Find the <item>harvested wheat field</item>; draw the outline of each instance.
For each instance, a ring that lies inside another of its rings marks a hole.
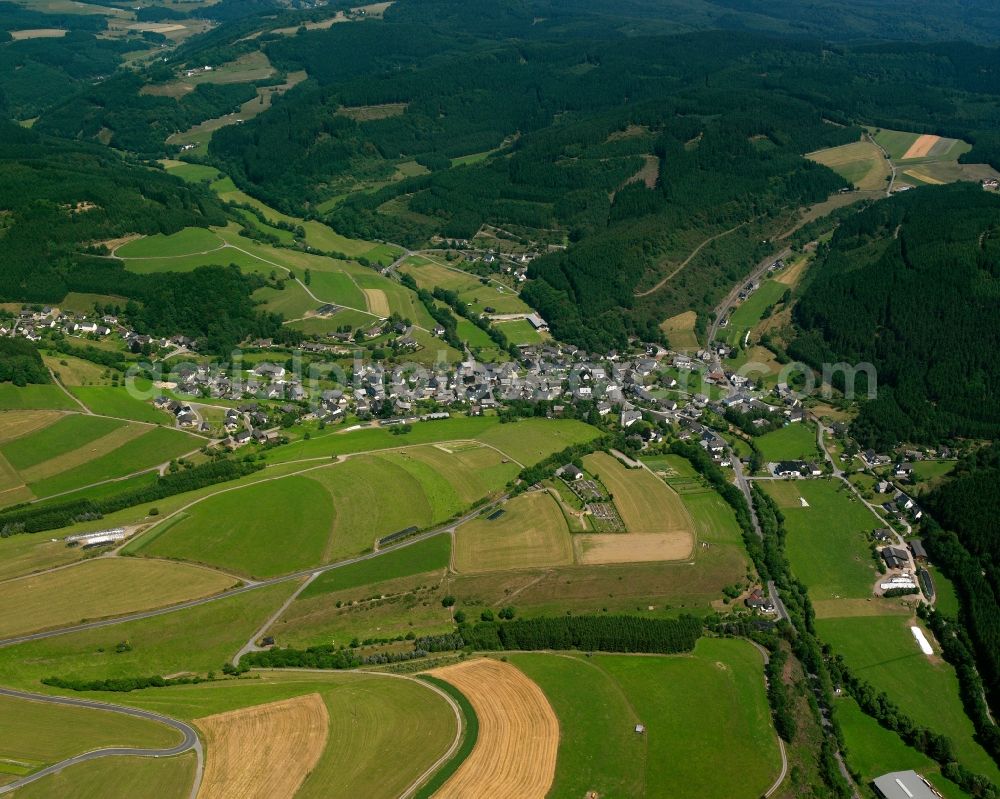
[[[369,310],[372,313],[382,317],[388,317],[391,311],[387,297],[384,291],[380,289],[363,289]]]
[[[690,557],[693,549],[693,537],[687,532],[625,534],[617,533],[576,535],[573,539],[577,562],[581,564],[589,565],[684,560]]]
[[[918,137],[903,155],[901,160],[905,160],[925,157],[929,155],[934,147],[940,139],[940,136],[926,134]]]
[[[487,796],[491,799],[543,799],[553,783],[560,734],[558,719],[541,689],[522,672],[510,664],[488,659],[478,659],[434,670],[430,673],[452,684],[466,696],[475,710],[479,723],[479,735],[472,752],[455,773],[434,795],[434,799],[464,799]]]
[[[318,693],[210,716],[195,721],[204,735],[207,746],[204,778],[198,795],[199,799],[292,799],[323,753],[327,740],[329,721],[326,705]]]

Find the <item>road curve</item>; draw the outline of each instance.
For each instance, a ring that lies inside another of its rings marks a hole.
[[[190,799],[195,799],[199,790],[203,772],[204,759],[202,745],[194,728],[182,721],[149,711],[92,700],[50,695],[37,694],[0,687],[0,695],[24,700],[117,713],[163,724],[181,732],[183,738],[180,743],[172,747],[157,749],[114,747],[90,751],[58,762],[30,775],[0,787],[0,795],[8,793],[25,785],[79,763],[111,756],[170,757],[194,750],[197,757],[195,778],[189,795]]]

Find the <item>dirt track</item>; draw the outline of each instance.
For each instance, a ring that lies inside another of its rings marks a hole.
[[[206,768],[198,799],[292,799],[323,753],[328,736],[329,720],[326,705],[317,693],[209,716],[194,722],[202,730],[206,743]]]
[[[477,659],[435,670],[430,673],[447,681],[460,690],[473,705],[479,721],[479,736],[472,752],[456,772],[435,795],[433,799],[465,799],[488,796],[492,799],[544,799],[553,781],[559,737],[559,724],[554,712],[539,687],[514,666],[490,659]]]

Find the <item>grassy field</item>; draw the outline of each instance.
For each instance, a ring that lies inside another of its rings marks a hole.
[[[42,536],[30,535],[16,535],[0,539],[0,581],[29,574],[33,572],[51,568],[80,560],[84,555],[81,549],[68,547],[61,541]]]
[[[304,590],[298,599],[303,601],[330,593],[434,571],[442,571],[447,568],[451,555],[451,537],[446,534],[441,534],[396,551],[388,553],[377,558],[323,573]]]
[[[318,692],[327,706],[330,723],[326,747],[321,758],[296,795],[297,799],[352,799],[356,797],[394,799],[447,750],[456,732],[454,713],[444,699],[419,681],[374,674],[342,673],[301,673],[266,671],[255,673],[256,679],[138,691],[128,694],[125,700],[129,704],[190,720],[213,714]]]
[[[235,580],[217,572],[184,564],[131,558],[91,559],[74,567],[0,583],[0,638],[112,616],[166,606],[186,600],[218,593],[234,585]]]
[[[265,577],[283,574],[323,562],[334,517],[333,504],[323,486],[308,478],[293,476],[232,491],[221,492],[193,506],[175,523],[165,522],[163,532],[154,531],[129,549],[146,555],[174,558],[204,563],[254,577]]]
[[[687,311],[667,319],[660,325],[660,329],[666,334],[672,348],[679,350],[696,350],[699,346],[695,326],[697,319],[697,313],[693,311]]]
[[[161,759],[134,757],[101,759],[78,764],[56,774],[50,775],[17,791],[17,799],[47,799],[58,796],[67,799],[106,799],[109,785],[113,785],[116,792],[131,799],[181,799],[187,795],[193,783],[196,765],[195,756],[190,753],[184,755]]]
[[[537,331],[525,318],[511,321],[499,321],[494,323],[497,329],[503,332],[511,344],[518,345],[528,345],[539,344],[546,340],[546,335]]]
[[[658,797],[691,796],[707,799],[757,799],[772,782],[780,768],[776,738],[772,729],[764,691],[762,657],[746,643],[739,641],[701,639],[691,657],[640,657],[624,655],[596,655],[590,658],[537,654],[516,654],[508,659],[541,686],[560,719],[561,737],[551,799],[577,799],[594,790],[601,796]],[[645,735],[634,733],[636,723],[645,724]]]
[[[335,512],[327,554],[328,559],[335,560],[372,549],[376,538],[412,526],[427,527],[450,516],[459,509],[460,504],[446,479],[429,468],[409,470],[398,460],[394,461],[391,456],[359,456],[341,464],[311,474],[311,479],[321,484],[329,492]]]
[[[877,575],[867,541],[867,535],[880,525],[877,518],[848,492],[838,480],[802,480],[791,482],[764,482],[760,484],[776,501],[785,517],[786,549],[794,573],[807,586],[813,601],[850,598],[866,599],[872,596],[872,588]],[[804,498],[809,507],[803,507],[800,498]]]
[[[484,285],[479,278],[456,267],[449,267],[436,260],[420,257],[414,257],[405,262],[401,269],[413,277],[419,287],[431,290],[437,286],[455,292],[461,301],[469,304],[475,313],[484,313],[487,307],[493,308],[492,313],[530,313],[531,309],[512,288],[499,286],[494,281]]]
[[[761,320],[767,307],[775,304],[788,288],[775,280],[764,280],[756,291],[732,313],[729,324],[725,332],[725,340],[732,346],[741,345],[747,333],[752,331]]]
[[[458,572],[474,572],[565,565],[573,562],[573,548],[565,519],[555,500],[546,492],[535,492],[516,497],[503,506],[504,514],[494,520],[481,516],[461,526],[457,531],[455,545],[455,567]]]
[[[596,438],[599,434],[596,428],[576,420],[550,420],[534,418],[511,423],[497,425],[477,437],[481,441],[497,448],[522,465],[532,465],[555,453],[560,451],[571,445],[585,442]]]
[[[874,138],[878,144],[882,146],[889,154],[894,159],[901,159],[902,157],[919,136],[917,133],[880,129],[874,132]]]
[[[888,163],[877,146],[866,140],[809,153],[807,157],[832,169],[860,190],[872,190],[885,189],[890,172]]]
[[[951,738],[958,760],[968,768],[985,775],[995,783],[1000,782],[1000,770],[985,751],[975,741],[972,723],[966,715],[960,701],[958,681],[953,668],[936,654],[929,657],[922,654],[908,627],[915,622],[904,616],[821,619],[817,621],[817,630],[820,638],[842,656],[857,675],[888,695],[903,711],[917,722]],[[936,644],[932,644],[936,653],[940,651]]]
[[[466,506],[484,497],[496,495],[517,475],[519,468],[508,458],[491,448],[474,443],[458,443],[408,448],[394,457],[402,464],[409,464],[411,469],[421,464],[446,478],[462,507]]]
[[[765,434],[756,438],[755,442],[763,457],[765,462],[774,462],[784,460],[816,460],[819,456],[816,440],[816,431],[814,425],[804,422],[788,424],[784,427]]]
[[[16,469],[21,471],[81,447],[123,426],[124,422],[114,419],[77,414],[58,417],[50,417],[51,424],[43,428],[30,432],[0,446],[0,453]]]
[[[394,435],[389,428],[371,427],[353,430],[332,430],[322,435],[314,435],[308,440],[301,440],[273,450],[267,453],[267,461],[274,463],[303,459],[395,448],[403,446],[470,439],[486,440],[485,435],[491,430],[499,426],[499,419],[494,416],[468,417],[455,416],[448,419],[417,423],[406,433]]]
[[[836,703],[837,718],[845,741],[845,750],[850,767],[859,772],[865,782],[870,782],[876,777],[888,772],[911,769],[929,779],[937,790],[947,799],[967,799],[967,795],[959,787],[942,776],[938,765],[927,756],[908,746],[895,734],[879,725],[877,721],[864,714],[853,699],[845,698]]]
[[[172,418],[166,412],[155,409],[151,403],[132,397],[124,387],[96,386],[77,386],[69,388],[71,392],[96,414],[157,424],[170,423]]]
[[[130,548],[138,552],[197,561],[256,576],[271,576],[369,551],[377,538],[413,525],[427,527],[460,513],[474,502],[498,492],[519,470],[494,450],[474,443],[455,446],[455,451],[430,446],[354,457],[344,462],[309,471],[308,476],[283,478],[211,497],[187,510],[184,518]],[[262,506],[283,514],[279,534],[270,516],[258,513]],[[275,536],[282,542],[276,557]],[[398,447],[403,437],[391,435]]]
[[[181,741],[178,732],[161,724],[118,714],[83,708],[51,705],[12,697],[0,697],[0,785],[35,771],[42,767],[83,752],[110,746],[169,747]]]
[[[115,254],[122,259],[173,257],[201,253],[220,248],[224,242],[214,233],[206,228],[189,227],[171,235],[157,234],[132,241],[118,248]]]
[[[243,594],[225,598],[200,606],[146,619],[126,622],[110,627],[77,632],[0,649],[0,673],[4,674],[4,685],[44,691],[38,680],[54,675],[69,679],[98,679],[142,675],[218,671],[295,589],[296,583],[288,582],[262,588]],[[126,641],[131,649],[116,651]]]
[[[692,522],[678,495],[650,471],[643,469],[630,470],[614,457],[604,452],[598,452],[585,457],[584,464],[587,471],[598,477],[611,494],[628,532],[633,533],[655,533],[679,531],[692,532]]]
[[[16,386],[11,383],[0,383],[0,410],[46,409],[79,411],[79,406],[58,386],[53,384],[31,385],[20,387]]]
[[[198,440],[182,432],[164,428],[150,428],[137,437],[127,441],[112,451],[31,484],[32,490],[39,496],[49,496],[104,480],[114,479],[153,466],[197,448]]]

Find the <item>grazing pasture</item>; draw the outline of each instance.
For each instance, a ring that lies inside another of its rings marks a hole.
[[[300,595],[297,601],[304,601],[314,597],[320,597],[332,592],[345,590],[415,575],[437,571],[442,572],[448,567],[451,555],[451,537],[447,534],[440,534],[395,551],[384,554],[377,558],[353,564],[323,573],[311,583]]]
[[[831,168],[859,190],[866,191],[885,189],[890,175],[890,168],[880,149],[874,143],[864,140],[848,144],[809,153],[805,157]]]
[[[455,567],[458,572],[473,572],[566,565],[573,562],[573,546],[565,519],[555,500],[546,492],[534,492],[520,495],[501,506],[505,513],[491,521],[492,512],[482,515],[457,529],[455,544]]]
[[[510,343],[516,345],[537,345],[546,340],[547,334],[539,333],[525,318],[509,321],[498,321],[494,322],[495,327],[504,333]]]
[[[79,623],[84,621],[166,606],[187,600],[218,593],[235,585],[234,579],[214,571],[184,564],[131,558],[98,558],[81,563],[73,567],[20,578],[0,583],[0,639],[30,632]]]
[[[187,796],[195,776],[196,763],[194,753],[168,758],[116,757],[93,760],[78,764],[24,786],[16,792],[17,799],[50,799],[55,796],[76,799],[106,799],[109,785],[131,799],[161,799]]]
[[[333,523],[334,511],[330,496],[321,484],[305,477],[292,476],[215,494],[188,509],[177,523],[166,522],[162,534],[155,527],[134,549],[137,553],[199,562],[255,577],[275,576],[322,563]]]
[[[149,618],[125,622],[109,627],[64,634],[56,637],[0,648],[0,668],[7,686],[36,690],[40,679],[54,675],[68,679],[101,679],[145,675],[216,671],[229,660],[260,626],[297,588],[290,582],[261,588],[243,594],[226,597],[210,603]]]
[[[509,655],[510,662],[536,681],[550,701],[560,721],[561,736],[551,799],[574,799],[594,790],[599,796],[669,797],[694,795],[702,799],[758,799],[781,770],[778,749],[766,700],[761,655],[746,642],[728,639],[700,639],[692,655],[656,657],[596,654],[590,658],[529,653]],[[644,724],[645,733],[635,733],[635,724]]]
[[[920,650],[910,630],[915,620],[899,614],[873,617],[826,618],[817,620],[817,632],[822,641],[830,645],[835,653],[841,655],[857,676],[884,692],[909,716],[917,723],[948,736],[954,745],[956,758],[967,767],[986,776],[995,783],[1000,782],[1000,769],[974,739],[974,729],[960,701],[960,690],[954,668],[940,657],[940,648],[929,633],[925,632],[935,651],[934,655],[926,656]]]
[[[171,235],[157,234],[137,239],[118,247],[114,254],[121,259],[146,258],[160,258],[199,254],[220,249],[224,242],[211,230],[204,228],[187,227]]]
[[[868,533],[880,526],[879,520],[836,480],[801,480],[785,482],[766,481],[760,484],[776,501],[785,517],[786,549],[795,575],[807,586],[814,602],[833,599],[866,599],[872,597],[872,588],[877,576],[867,540]],[[806,500],[808,507],[801,506],[800,496]]]
[[[875,720],[864,713],[852,698],[844,698],[836,702],[837,717],[845,743],[844,749],[849,765],[860,773],[864,781],[869,782],[878,776],[891,771],[912,769],[930,780],[936,789],[947,799],[966,799],[967,795],[959,787],[942,776],[938,765],[927,756],[908,746],[894,733],[884,728]]]
[[[31,535],[16,535],[0,539],[0,581],[77,561],[83,557],[83,552],[78,548],[67,547],[62,541],[43,536]],[[0,506],[6,504],[7,493],[0,493]]]
[[[494,416],[470,417],[454,416],[448,419],[415,423],[407,433],[393,434],[389,428],[372,426],[352,429],[333,429],[321,435],[314,435],[308,440],[300,440],[266,453],[267,460],[272,463],[396,448],[412,445],[454,441],[465,439],[478,439],[487,444],[491,443],[486,434],[493,429],[499,427],[499,419]]]
[[[732,346],[742,345],[747,333],[752,333],[762,319],[767,308],[776,304],[786,290],[786,286],[774,280],[764,280],[758,289],[732,313],[729,324],[725,331],[725,340]]]
[[[85,445],[124,425],[120,420],[78,414],[60,415],[38,412],[21,412],[0,416],[0,429],[6,442],[0,445],[0,453],[17,471],[22,471]]]
[[[235,795],[249,799],[291,799],[319,761],[326,746],[330,723],[326,705],[318,692],[293,698],[230,711],[196,720],[197,725],[204,735],[207,748],[206,766],[199,797],[206,799],[224,799]]]
[[[514,666],[491,659],[477,659],[433,670],[431,674],[452,684],[466,696],[476,712],[479,726],[478,738],[469,756],[435,795],[436,799],[462,799],[466,797],[488,795],[497,799],[545,799],[553,780],[560,735],[559,722],[549,702],[539,687]]]
[[[70,392],[92,411],[97,414],[155,424],[173,423],[171,416],[165,412],[157,409],[149,402],[131,396],[125,387],[101,386],[71,386]]]
[[[783,460],[819,460],[819,454],[816,437],[816,428],[810,423],[800,422],[790,424],[755,438],[755,442],[765,462],[775,462]]]
[[[55,410],[67,410],[80,411],[79,405],[58,386],[53,384],[34,384],[20,387],[10,383],[0,383],[0,410],[50,409]]]
[[[101,481],[115,479],[149,468],[196,449],[199,440],[177,430],[162,428],[146,427],[139,429],[139,435],[130,437],[134,430],[126,426],[89,445],[94,451],[89,459],[86,449],[73,451],[33,467],[38,475],[46,474],[29,485],[36,495],[42,497],[69,491]],[[119,445],[105,452],[101,449],[111,437],[120,437],[124,439],[114,441]]]
[[[531,418],[512,423],[491,425],[489,429],[476,436],[482,442],[495,447],[520,464],[530,466],[571,445],[587,442],[597,437],[600,433],[596,428],[576,420],[550,420],[538,418]]]

